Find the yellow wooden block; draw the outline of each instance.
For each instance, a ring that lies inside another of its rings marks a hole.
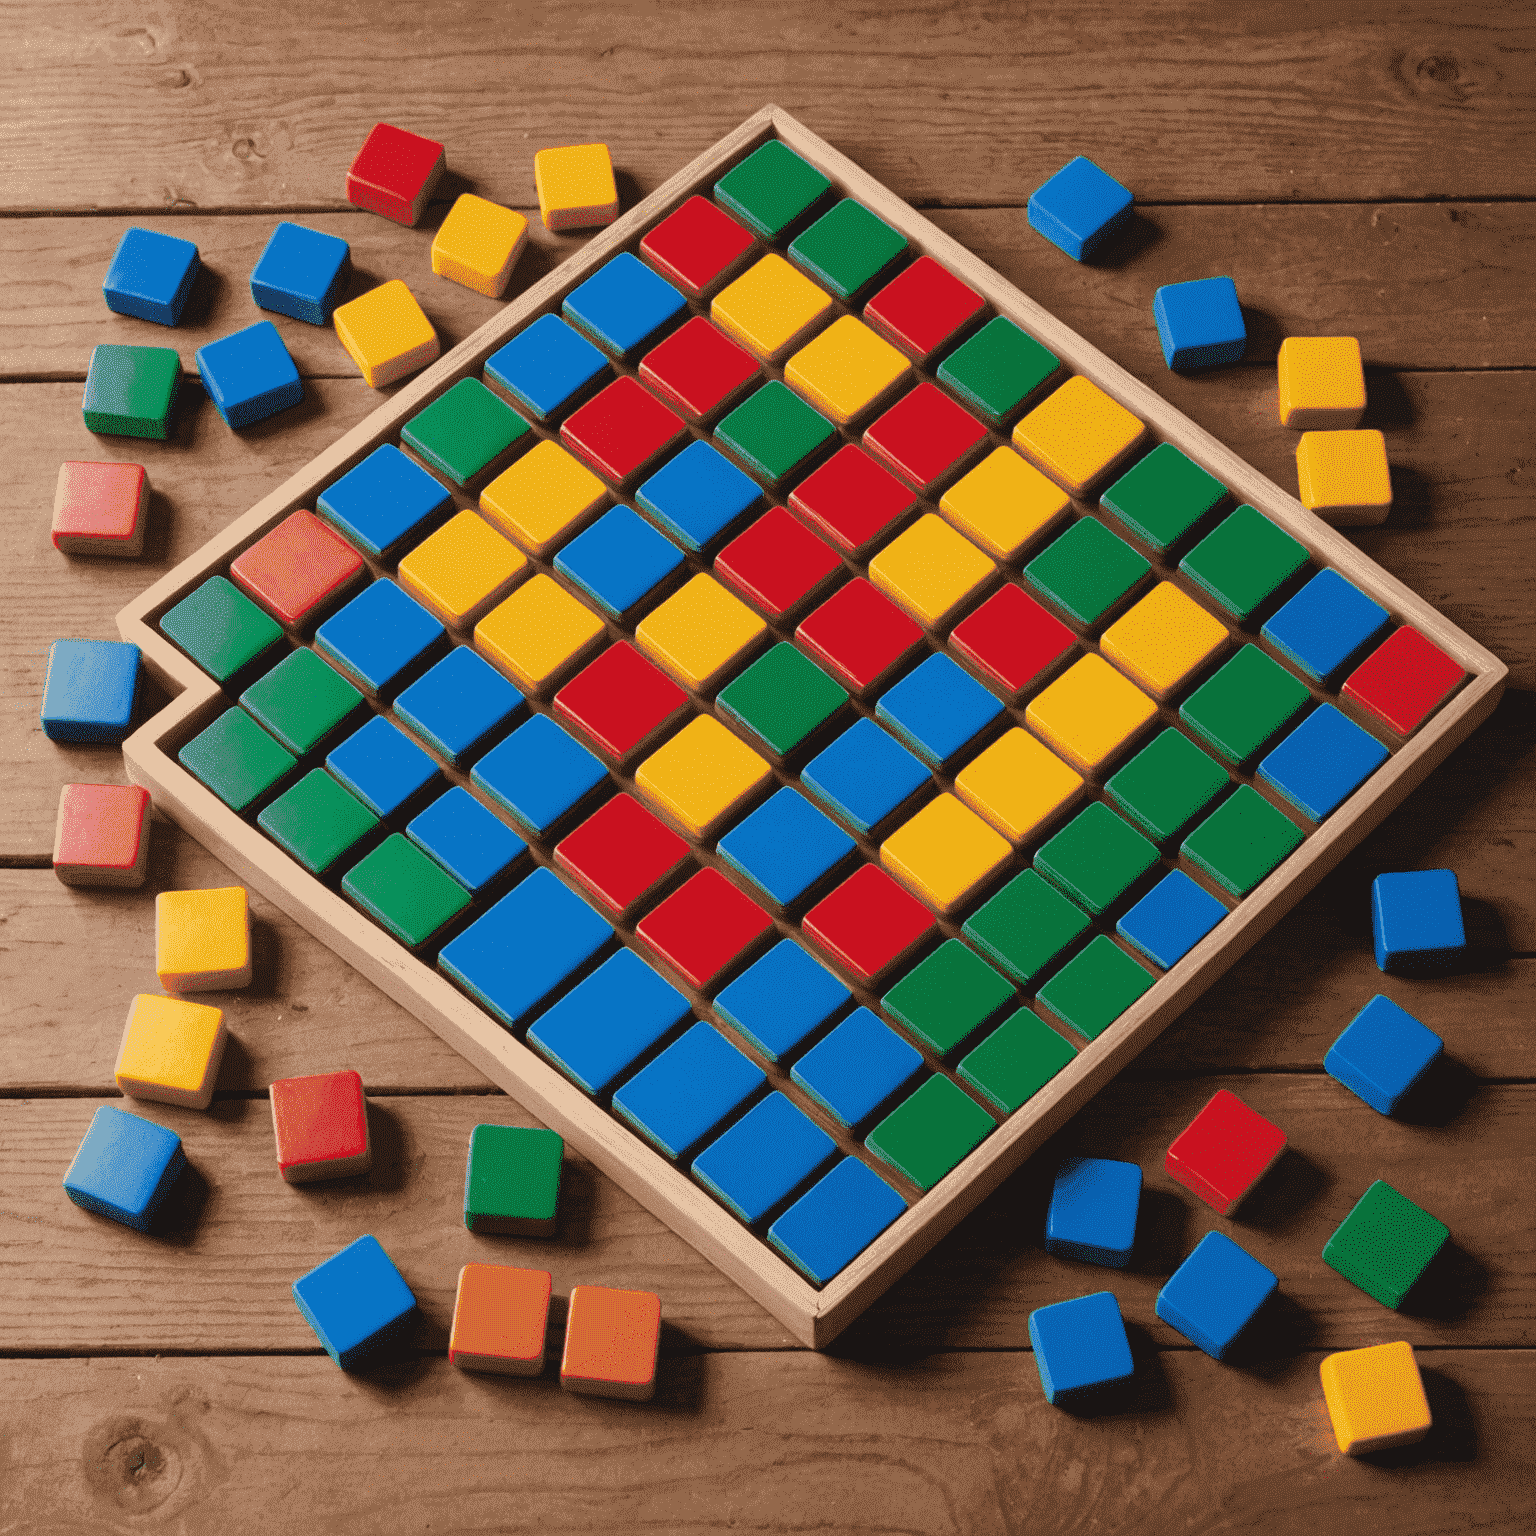
[[[228,1035],[221,1009],[174,998],[142,994],[132,1000],[114,1072],[117,1088],[127,1096],[201,1109],[209,1107]]]
[[[1299,497],[1303,504],[1329,523],[1339,526],[1372,526],[1384,521],[1391,507],[1392,490],[1384,436],[1379,430],[1311,431],[1303,433],[1297,447]]]
[[[909,371],[909,360],[855,316],[842,316],[787,361],[784,380],[832,420],[844,425],[859,417],[881,402]]]
[[[639,646],[684,685],[697,693],[708,692],[723,674],[735,666],[766,631],[766,621],[712,578],[701,572],[645,617],[637,627],[634,635]]]
[[[603,482],[555,441],[543,439],[485,487],[480,496],[480,508],[500,528],[534,556],[545,556],[593,517],[605,504],[607,492]]]
[[[338,337],[369,385],[379,390],[434,361],[440,354],[440,342],[432,325],[406,284],[395,278],[334,309],[333,322]]]
[[[542,149],[534,155],[534,173],[542,221],[550,231],[596,227],[613,223],[618,211],[618,196],[609,147],[603,143]]]
[[[1012,852],[1008,841],[953,795],[945,793],[938,796],[890,835],[880,846],[881,863],[939,912],[949,914],[969,900],[981,885],[1005,863]]]
[[[1075,801],[1083,787],[1083,777],[1022,728],[1013,727],[955,776],[955,794],[1015,844],[1029,839]]]
[[[1349,429],[1356,427],[1367,402],[1360,343],[1353,337],[1290,337],[1281,342],[1278,357],[1279,412],[1282,425],[1299,431]]]
[[[216,889],[162,892],[156,899],[156,973],[163,989],[179,993],[240,988],[250,984],[252,970],[249,905],[245,888],[239,886]]]
[[[1025,722],[1057,753],[1086,775],[1096,774],[1144,729],[1157,713],[1155,702],[1095,653],[1084,656],[1028,703]]]
[[[1105,477],[1136,445],[1146,432],[1142,422],[1087,378],[1079,375],[1071,378],[1019,421],[1013,432],[1013,445],[1073,495],[1082,496],[1095,481]]]
[[[605,632],[604,621],[549,576],[538,572],[476,624],[473,637],[476,649],[527,692],[541,694],[548,691],[587,654]]]
[[[984,588],[996,572],[996,564],[941,517],[929,512],[900,534],[869,562],[869,580],[929,628],[940,626]]]
[[[471,627],[529,571],[529,561],[518,548],[472,511],[462,511],[399,561],[398,573],[400,584],[447,623],[460,628]]]
[[[1161,702],[1183,686],[1202,666],[1226,646],[1228,635],[1226,627],[1174,584],[1162,582],[1101,634],[1100,651]]]
[[[634,775],[637,788],[697,840],[704,840],[746,806],[755,795],[772,782],[772,772],[767,761],[711,716],[697,716],[659,749],[641,762]]]
[[[491,298],[501,298],[528,238],[528,221],[520,212],[465,192],[457,198],[431,244],[432,271]]]
[[[1067,493],[1009,447],[999,447],[945,492],[939,508],[952,522],[998,560],[1016,561],[1027,546],[1059,522],[1071,507]]]
[[[715,323],[760,358],[776,363],[801,346],[833,313],[832,298],[780,255],[770,252],[714,297],[710,311]]]
[[[1407,1342],[1396,1342],[1332,1354],[1321,1361],[1320,1373],[1324,1395],[1339,1448],[1344,1454],[1357,1455],[1421,1441],[1431,1428],[1432,1416],[1412,1348]]]

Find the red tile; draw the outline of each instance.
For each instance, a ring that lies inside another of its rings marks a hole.
[[[1009,583],[952,630],[949,643],[1012,700],[1034,689],[1072,651],[1075,641],[1072,632],[1019,587]]]
[[[848,445],[839,450],[829,461],[799,484],[788,498],[792,507],[826,535],[835,547],[854,557],[888,532],[916,506],[913,492],[856,446]]]
[[[863,694],[876,686],[923,641],[923,631],[914,621],[861,576],[839,589],[799,625],[795,636],[810,653],[830,668],[841,682],[855,693]]]
[[[632,377],[622,376],[567,418],[560,428],[560,440],[613,484],[622,485],[638,476],[685,433],[684,422]]]
[[[806,914],[803,923],[804,931],[861,981],[872,982],[919,944],[935,929],[933,913],[880,867],[866,863]]]
[[[715,574],[771,619],[777,619],[806,603],[843,568],[840,557],[784,508],[775,506],[723,549],[715,560]]]
[[[620,641],[603,652],[554,696],[552,707],[555,716],[575,726],[601,751],[611,759],[622,760],[653,744],[657,737],[687,709],[689,696],[627,641]]]
[[[60,879],[67,884],[137,885],[142,883],[149,831],[149,793],[135,786],[65,784],[61,792],[52,863]]]
[[[773,925],[768,913],[714,868],[703,869],[637,924],[637,934],[696,989],[703,990]]]
[[[985,308],[984,299],[929,256],[921,256],[876,295],[865,306],[864,317],[870,325],[921,363],[951,340]]]
[[[928,491],[957,470],[988,441],[984,426],[934,384],[925,381],[917,386],[867,428],[863,436],[864,446],[878,459],[921,491]]]
[[[149,488],[145,469],[138,464],[67,461],[60,466],[56,488],[52,522],[52,540],[56,548],[66,553],[136,556],[142,551]]]
[[[389,124],[379,123],[371,131],[347,172],[345,192],[348,202],[407,226],[413,226],[423,210],[422,197],[444,161],[444,145]]]
[[[289,1183],[345,1176],[366,1171],[372,1159],[361,1075],[351,1070],[279,1080],[271,1084],[270,1093],[279,1169]]]
[[[690,845],[626,793],[620,793],[564,838],[554,849],[554,862],[578,881],[615,915],[623,916],[668,878],[686,860]]]
[[[311,511],[301,510],[291,514],[233,561],[229,578],[288,628],[297,630],[316,620],[364,573],[364,563],[357,551]]]
[[[691,297],[701,297],[744,264],[756,246],[752,235],[715,204],[695,194],[652,230],[640,243],[641,256]]]
[[[756,360],[703,317],[695,317],[652,350],[640,361],[639,375],[659,396],[691,421],[705,420],[736,401],[759,376]]]
[[[1218,1090],[1190,1125],[1170,1146],[1165,1163],[1167,1173],[1220,1213],[1227,1216],[1279,1157],[1286,1144],[1286,1134],[1227,1090]]]
[[[1341,692],[1398,734],[1407,737],[1459,687],[1466,675],[1458,664],[1411,627],[1399,628],[1348,677]]]

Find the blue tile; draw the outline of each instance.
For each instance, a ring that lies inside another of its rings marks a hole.
[[[1401,1101],[1443,1055],[1443,1039],[1387,997],[1378,994],[1362,1009],[1330,1047],[1323,1062],[1324,1070],[1381,1114],[1394,1115]]]
[[[446,631],[436,617],[387,578],[376,581],[317,628],[314,645],[365,691],[378,695],[394,690],[445,641]]]
[[[98,1108],[62,1183],[70,1200],[85,1209],[141,1231],[149,1230],[156,1212],[186,1163],[179,1135],[151,1121],[108,1104]]]
[[[1154,297],[1154,316],[1166,363],[1170,369],[1193,369],[1240,362],[1246,350],[1246,329],[1234,282],[1229,276],[1219,276],[1158,287]]]
[[[624,358],[648,346],[670,322],[687,311],[684,296],[630,252],[619,253],[567,296],[562,307],[564,316],[612,355]]]
[[[850,999],[851,991],[798,944],[786,938],[716,996],[715,1007],[721,1016],[740,1031],[772,1062],[794,1050]]]
[[[758,484],[706,442],[695,441],[639,486],[636,495],[637,503],[660,522],[671,535],[694,552],[707,548],[763,503],[762,491]]]
[[[134,226],[125,231],[113,257],[103,285],[104,297],[109,310],[169,326],[177,326],[201,265],[199,254],[194,242]]]
[[[910,1084],[923,1066],[922,1055],[866,1008],[857,1008],[797,1062],[790,1076],[841,1124],[853,1128],[864,1122],[899,1091]]]
[[[818,1286],[826,1284],[907,1210],[901,1196],[863,1162],[847,1156],[774,1222],[767,1233],[770,1244]]]
[[[299,1309],[332,1359],[344,1370],[356,1369],[379,1357],[397,1342],[415,1312],[416,1299],[377,1238],[365,1234],[294,1282],[291,1290]]]
[[[875,715],[932,767],[942,767],[1003,713],[1001,701],[947,656],[934,653],[880,698]]]
[[[720,856],[779,907],[789,907],[856,850],[853,839],[793,788],[783,788],[719,841]]]
[[[330,752],[325,761],[326,767],[341,783],[378,816],[384,819],[398,812],[437,781],[439,772],[432,758],[390,721],[377,715]]]
[[[1261,634],[1304,673],[1318,682],[1330,683],[1339,677],[1374,644],[1391,622],[1389,612],[1332,569],[1325,569],[1315,576],[1262,626]]]
[[[621,619],[681,565],[684,557],[679,549],[631,508],[620,505],[606,513],[555,555],[554,567],[594,599],[609,616]]]
[[[549,717],[538,713],[482,758],[472,771],[472,779],[524,827],[541,836],[607,778],[603,764]]]
[[[584,397],[606,374],[609,365],[601,352],[558,316],[544,314],[486,360],[485,375],[515,397],[539,422],[546,422]]]
[[[750,1059],[708,1024],[698,1023],[614,1093],[613,1109],[669,1157],[679,1158],[715,1131],[719,1125],[766,1081],[765,1074]]]
[[[517,864],[527,852],[527,844],[463,787],[453,786],[406,825],[406,836],[475,896]]]
[[[350,248],[346,240],[284,220],[276,226],[250,275],[251,297],[258,307],[316,325],[329,325],[350,271]]]
[[[1213,1358],[1223,1359],[1248,1324],[1279,1287],[1275,1274],[1223,1234],[1212,1230],[1200,1242],[1161,1289],[1156,1302],[1156,1314]]]
[[[469,647],[458,646],[398,696],[393,708],[399,719],[453,765],[461,767],[495,733],[525,713],[526,701],[518,688]]]
[[[1449,869],[1382,874],[1372,882],[1372,913],[1375,960],[1382,971],[1412,972],[1447,969],[1465,957],[1467,944],[1457,876]]]
[[[141,671],[141,655],[138,646],[121,642],[62,639],[51,644],[39,717],[42,730],[50,740],[75,743],[120,744],[129,734]]]
[[[773,1092],[693,1160],[692,1171],[732,1212],[748,1224],[756,1223],[836,1154],[837,1144],[782,1093]]]
[[[1147,958],[1164,970],[1169,970],[1227,915],[1227,908],[1183,872],[1174,869],[1120,919],[1115,930]]]
[[[1110,1267],[1123,1268],[1131,1262],[1143,1183],[1141,1167],[1133,1163],[1099,1158],[1069,1157],[1060,1164],[1046,1216],[1045,1245],[1048,1252]]]
[[[1257,775],[1314,822],[1324,820],[1388,759],[1388,752],[1380,742],[1330,704],[1323,704],[1258,764]]]
[[[392,444],[383,444],[319,495],[316,505],[318,512],[365,553],[382,557],[404,541],[424,532],[429,522],[452,508],[452,496],[446,487]]]
[[[1135,1368],[1118,1302],[1113,1293],[1105,1291],[1038,1308],[1029,1315],[1029,1332],[1046,1402],[1064,1407],[1092,1401],[1095,1396],[1131,1379]]]
[[[811,792],[858,831],[866,834],[931,778],[925,765],[870,719],[861,719],[806,766],[800,778]]]
[[[206,391],[228,427],[242,429],[301,402],[305,394],[298,370],[275,325],[265,319],[198,349],[194,357]]]
[[[1027,213],[1030,225],[1074,259],[1082,261],[1131,217],[1133,197],[1130,191],[1086,157],[1077,156],[1028,197]]]

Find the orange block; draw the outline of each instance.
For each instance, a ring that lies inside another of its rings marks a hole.
[[[461,1267],[449,1346],[449,1360],[458,1369],[534,1377],[543,1371],[552,1278],[550,1272],[509,1266],[472,1264]]]
[[[652,1293],[583,1285],[574,1287],[569,1298],[567,1329],[561,1368],[561,1385],[567,1391],[641,1401],[649,1400],[654,1393],[661,1310],[659,1297]]]

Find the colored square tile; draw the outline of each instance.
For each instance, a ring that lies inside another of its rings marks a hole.
[[[187,1164],[179,1136],[167,1128],[108,1104],[97,1109],[63,1181],[64,1191],[77,1206],[140,1231],[150,1231],[156,1212]]]
[[[1010,1115],[1040,1091],[1076,1055],[1072,1046],[1028,1008],[1020,1008],[960,1061],[956,1073],[998,1110]]]
[[[609,224],[617,217],[618,196],[610,152],[606,144],[596,143],[538,150],[534,157],[535,180],[542,221],[547,229],[554,231],[597,227]]]
[[[1110,474],[1142,440],[1146,431],[1141,421],[1084,376],[1073,376],[1019,420],[1012,434],[1012,445],[1075,496],[1083,496],[1093,484]]]
[[[1378,875],[1372,884],[1372,921],[1375,957],[1380,970],[1415,975],[1448,968],[1465,954],[1466,937],[1458,879],[1453,871],[1441,869]]]
[[[616,486],[622,488],[645,473],[686,434],[684,422],[631,377],[623,375],[569,415],[560,427],[560,441]]]
[[[219,683],[224,683],[264,661],[270,661],[284,635],[280,626],[224,577],[214,575],[161,617],[159,628]]]
[[[689,852],[688,844],[625,792],[614,796],[561,841],[554,850],[554,864],[580,884],[611,914],[621,917],[651,895],[685,862]]]
[[[715,428],[715,440],[737,457],[748,469],[772,489],[793,476],[836,437],[832,423],[808,405],[781,381],[771,380],[731,411]]]
[[[168,326],[177,326],[201,266],[198,248],[193,242],[137,226],[130,226],[120,239],[103,283],[103,294],[108,310]]]
[[[717,870],[707,867],[695,874],[638,923],[636,933],[691,986],[702,991],[707,989],[773,926],[769,915]]]
[[[1384,1306],[1400,1309],[1412,1288],[1449,1240],[1449,1228],[1382,1179],[1371,1184],[1326,1244],[1322,1254],[1325,1263]]]
[[[348,170],[345,189],[348,202],[409,227],[419,222],[446,163],[443,144],[386,123],[376,124],[370,131]]]
[[[1074,259],[1082,262],[1131,218],[1133,194],[1090,159],[1077,155],[1029,196],[1027,208],[1029,225]]]
[[[791,1073],[793,1080],[840,1124],[851,1129],[868,1120],[878,1109],[911,1084],[923,1067],[922,1055],[865,1007],[854,1011],[798,1060]]]
[[[989,444],[984,426],[933,384],[922,381],[866,429],[861,440],[869,453],[925,495],[933,491],[940,483],[954,475]]]
[[[1324,704],[1304,719],[1301,725],[1260,761],[1256,773],[1288,802],[1314,822],[1325,819],[1387,760],[1388,753],[1381,743],[1329,704]]]
[[[544,1369],[552,1277],[548,1271],[498,1265],[466,1264],[460,1270],[448,1348],[449,1363],[460,1369],[518,1376],[538,1376]]]
[[[345,594],[364,573],[365,567],[360,555],[310,511],[300,509],[289,516],[233,560],[229,569],[232,581],[292,631],[304,629]]]
[[[1239,785],[1233,794],[1183,840],[1180,853],[1234,896],[1248,895],[1302,843],[1303,834],[1298,827],[1248,785]]]
[[[845,198],[798,236],[789,247],[789,256],[839,299],[849,302],[876,281],[908,249],[904,236],[853,199]]]
[[[784,619],[821,593],[843,565],[836,553],[784,508],[775,505],[719,552],[713,568],[716,575],[771,619]]]
[[[1074,634],[1018,587],[1010,583],[985,601],[973,613],[956,625],[949,637],[951,646],[1012,702],[1032,690],[1070,654],[1075,644]]]
[[[1156,717],[1156,704],[1097,655],[1085,655],[1032,700],[1026,710],[1026,723],[1058,754],[1084,774],[1096,775]]]
[[[244,711],[233,706],[178,751],[178,761],[238,814],[249,809],[298,765],[295,758],[279,745]]]
[[[881,868],[866,863],[805,915],[802,930],[859,980],[871,985],[928,939],[935,929],[931,912]]]
[[[473,896],[477,896],[524,859],[528,845],[468,791],[455,785],[412,819],[405,829],[407,837],[426,853]]]
[[[1179,570],[1209,594],[1221,608],[1242,622],[1247,620],[1309,561],[1306,548],[1250,505],[1241,505],[1181,559]]]
[[[1422,1441],[1431,1429],[1432,1415],[1411,1344],[1401,1341],[1332,1354],[1321,1362],[1320,1373],[1324,1396],[1339,1449],[1347,1455],[1362,1455]]]
[[[733,818],[772,781],[772,771],[765,760],[711,716],[698,716],[640,764],[635,773],[636,787],[697,840],[709,839],[722,825]]]
[[[1026,582],[1061,613],[1085,629],[1094,627],[1135,592],[1151,571],[1150,563],[1127,543],[1090,516],[1077,519],[1022,570]]]
[[[66,784],[61,790],[52,855],[53,872],[67,885],[138,887],[145,877],[149,839],[149,792],[137,786]]]
[[[680,1159],[711,1135],[737,1109],[766,1082],[764,1072],[709,1024],[697,1023],[614,1093],[613,1106],[617,1113],[671,1159]]]
[[[696,315],[644,356],[638,369],[641,380],[689,422],[704,423],[740,400],[745,391],[760,379],[757,361],[703,317]]]
[[[1047,1210],[1044,1241],[1047,1252],[1109,1267],[1124,1268],[1129,1264],[1134,1243],[1142,1189],[1142,1172],[1138,1165],[1117,1160],[1071,1156],[1063,1161],[1057,1172]]]
[[[471,779],[528,832],[542,837],[608,779],[601,763],[548,716],[536,714],[477,762]]]
[[[169,422],[181,372],[179,356],[174,349],[100,343],[92,350],[82,401],[83,422],[88,430],[101,434],[165,440],[169,435]]]
[[[606,634],[603,620],[548,576],[537,572],[474,626],[474,647],[528,693],[540,696],[550,691],[596,647]]]
[[[942,768],[1003,714],[999,701],[944,654],[934,654],[919,664],[914,670],[880,697],[876,717],[934,768]]]
[[[780,758],[792,752],[838,714],[847,702],[848,694],[794,646],[781,642],[752,663],[723,689],[716,700],[721,713],[742,727],[758,744]]]
[[[818,204],[831,189],[832,183],[818,170],[780,141],[772,138],[714,184],[715,199],[762,239],[775,239]]]
[[[687,548],[696,552],[708,547],[749,514],[761,508],[762,494],[757,484],[706,442],[694,441],[637,489],[635,502]]]
[[[1179,718],[1224,761],[1240,766],[1250,763],[1312,700],[1305,686],[1253,644],[1243,645],[1219,670],[1184,701]]]
[[[462,768],[497,735],[526,712],[526,702],[518,690],[472,650],[459,645],[396,699],[393,712],[411,731],[451,765]]]
[[[868,567],[870,580],[928,628],[940,628],[971,602],[997,574],[997,565],[939,516],[926,513],[871,559]]]
[[[569,1392],[639,1401],[649,1400],[654,1393],[660,1334],[661,1299],[653,1293],[584,1285],[574,1287],[568,1303],[565,1343],[561,1363],[561,1387]]]
[[[1313,578],[1263,625],[1262,635],[1305,674],[1320,683],[1331,683],[1381,637],[1390,622],[1389,612],[1332,569],[1325,569]]]
[[[1395,631],[1343,682],[1342,694],[1398,735],[1409,736],[1460,687],[1466,675],[1460,666],[1415,630],[1406,626]]]
[[[161,892],[156,901],[156,973],[163,990],[178,993],[248,986],[251,974],[250,916],[246,890],[239,885],[225,888]]]
[[[436,360],[441,350],[439,338],[412,292],[403,281],[395,278],[336,308],[331,318],[338,338],[369,386],[381,390]]]
[[[1089,1404],[1129,1382],[1134,1373],[1134,1363],[1117,1299],[1111,1292],[1105,1291],[1036,1309],[1029,1316],[1030,1336],[1046,1402],[1066,1408]]]
[[[351,271],[349,244],[344,239],[287,221],[277,223],[249,277],[251,297],[256,306],[319,326],[328,325]]]
[[[556,443],[544,439],[505,470],[481,492],[479,507],[493,523],[532,555],[546,558],[555,547],[597,514],[607,500],[607,489],[599,478]]]
[[[304,757],[329,742],[351,721],[364,702],[362,694],[311,650],[299,648],[292,651],[243,692],[239,701],[278,742],[296,757]]]
[[[545,314],[532,322],[487,359],[484,369],[487,381],[507,392],[538,421],[547,424],[588,394],[608,375],[608,362],[600,351],[557,315]]]
[[[1010,320],[999,315],[949,355],[937,370],[937,378],[955,392],[971,410],[994,428],[999,428],[1052,378],[1060,367],[1059,359]]]
[[[375,716],[328,754],[325,765],[341,783],[378,817],[387,818],[413,804],[419,796],[439,782],[438,768],[431,758],[395,725],[383,716]]]
[[[777,253],[769,252],[716,294],[711,303],[710,316],[714,323],[758,358],[770,363],[780,362],[806,342],[835,312],[829,295]]]
[[[607,648],[553,697],[553,715],[576,728],[605,755],[620,762],[654,744],[688,708],[688,695],[625,640]]]
[[[1165,844],[1183,832],[1230,782],[1228,773],[1180,733],[1170,728],[1164,731],[1107,781],[1105,788],[1110,801],[1154,840]]]
[[[856,557],[888,533],[916,506],[913,492],[860,449],[852,444],[840,448],[831,458],[792,490],[788,503],[845,554]]]
[[[452,497],[443,485],[392,444],[383,444],[321,493],[316,505],[317,511],[363,552],[384,560],[400,545],[425,533],[429,525],[452,508]]]
[[[1354,337],[1288,337],[1281,342],[1277,357],[1279,414],[1282,425],[1295,430],[1347,430],[1356,427],[1367,403],[1360,342]]]
[[[888,1184],[857,1158],[845,1157],[773,1223],[768,1232],[768,1242],[817,1286],[825,1285],[885,1231],[907,1209],[904,1201]]]
[[[403,425],[401,440],[428,464],[463,489],[511,453],[531,445],[532,431],[522,417],[475,378],[461,379]]]
[[[882,1009],[941,1057],[950,1053],[998,1014],[1014,998],[1013,986],[957,939],[948,939],[910,971],[880,999]]]
[[[447,634],[439,620],[387,578],[373,583],[317,628],[314,646],[367,694],[378,697],[395,691],[431,660],[444,644]]]
[[[1225,486],[1171,444],[1162,442],[1104,491],[1099,504],[1135,535],[1160,554],[1166,554],[1221,505],[1226,496]]]
[[[688,688],[697,693],[709,693],[726,673],[735,669],[767,631],[763,620],[710,576],[701,572],[647,615],[636,627],[635,638],[640,648]]]
[[[1019,843],[1028,840],[1076,800],[1083,786],[1083,778],[1022,729],[1014,726],[958,773],[955,778],[955,794],[1012,842]]]
[[[324,876],[378,827],[379,819],[323,769],[313,769],[259,813],[258,824],[263,831],[313,875]]]
[[[1384,436],[1379,430],[1303,432],[1296,451],[1299,497],[1305,507],[1335,526],[1376,525],[1385,520],[1392,503],[1391,479]]]
[[[272,1083],[269,1090],[278,1167],[285,1182],[300,1183],[367,1173],[371,1165],[371,1145],[362,1078],[351,1070],[282,1079]]]
[[[1007,841],[952,794],[940,794],[889,835],[880,846],[881,863],[943,914],[950,914],[971,900],[979,889],[1005,864],[1012,851]]]
[[[866,414],[887,397],[902,380],[910,367],[907,358],[854,316],[842,316],[789,357],[785,365],[785,382],[807,398],[818,410],[843,426]]]
[[[293,1283],[292,1292],[299,1309],[332,1359],[344,1370],[360,1369],[385,1355],[399,1342],[415,1313],[416,1299],[383,1247],[372,1235],[361,1236]]]
[[[1219,276],[1160,286],[1154,296],[1154,316],[1165,361],[1170,369],[1187,370],[1241,362],[1246,350],[1246,328],[1234,281],[1230,277]]]
[[[699,1155],[692,1164],[693,1174],[740,1219],[752,1225],[764,1217],[828,1162],[838,1149],[834,1141],[781,1093],[773,1092]]]
[[[1100,640],[1102,653],[1156,699],[1165,700],[1182,689],[1196,674],[1227,646],[1227,627],[1170,582],[1161,582],[1104,631]]]
[[[482,1124],[473,1127],[468,1148],[463,1211],[465,1227],[476,1234],[549,1235],[555,1230],[565,1143],[558,1133],[545,1128]]]
[[[795,632],[798,643],[826,666],[841,683],[856,695],[863,695],[880,686],[920,644],[924,635],[918,625],[865,579],[856,577],[839,589],[802,621]]]
[[[518,212],[465,191],[456,198],[432,242],[430,255],[433,272],[492,299],[502,297],[527,240],[528,220]]]
[[[719,841],[718,850],[722,859],[749,881],[755,891],[778,908],[788,907],[801,899],[814,887],[822,883],[855,851],[854,841],[794,789],[783,788]]]
[[[114,1071],[115,1085],[126,1096],[206,1111],[210,1105],[227,1038],[223,1013],[220,1009],[187,1002],[177,998],[141,994],[132,999]]]
[[[141,656],[137,646],[120,642],[62,639],[50,645],[39,719],[44,734],[53,741],[118,744],[128,735],[141,672]]]
[[[958,337],[985,309],[985,300],[930,256],[920,256],[872,298],[864,308],[864,320],[921,364]]]
[[[951,1171],[996,1127],[992,1117],[949,1079],[934,1074],[876,1125],[866,1139],[866,1145],[925,1192]]]
[[[1054,1015],[1089,1040],[1095,1039],[1152,987],[1155,979],[1104,935],[1096,936],[1039,989],[1038,999]]]
[[[1284,1132],[1228,1090],[1218,1090],[1191,1123],[1172,1143],[1164,1160],[1167,1173],[1222,1215],[1228,1217],[1278,1159],[1287,1144]]]
[[[660,339],[660,333],[686,312],[686,301],[681,293],[632,254],[622,251],[569,293],[561,306],[564,317],[615,358],[627,359]]]
[[[1059,522],[1069,510],[1070,500],[1064,491],[1010,448],[998,447],[945,492],[939,507],[946,517],[997,560],[1015,562],[1032,542]]]
[[[801,775],[804,787],[861,834],[868,834],[931,780],[925,766],[870,719],[861,719],[807,765]]]
[[[717,1014],[741,1033],[770,1061],[777,1062],[794,1051],[852,997],[847,987],[797,943],[783,939],[720,992],[714,1001]]]
[[[1279,1287],[1275,1274],[1222,1233],[1213,1231],[1206,1235],[1158,1293],[1156,1314],[1214,1359],[1223,1359],[1246,1327]]]
[[[463,510],[401,559],[396,574],[402,587],[447,624],[459,629],[471,628],[529,572],[529,562],[519,549],[473,512]]]
[[[1130,909],[1116,924],[1116,933],[1163,970],[1171,969],[1227,915],[1227,908],[1179,870],[1170,871],[1153,889]]]
[[[67,461],[60,466],[54,498],[51,534],[54,547],[67,554],[104,555],[132,558],[142,554],[149,494],[148,477],[142,465]]]
[[[1361,1010],[1330,1047],[1324,1058],[1324,1070],[1381,1114],[1392,1116],[1408,1094],[1443,1056],[1443,1042],[1440,1036],[1390,999],[1378,994]]]
[[[1156,847],[1100,801],[1094,801],[1034,853],[1033,867],[1094,916],[1101,916],[1159,862]]]
[[[640,243],[640,254],[691,298],[701,298],[740,269],[756,245],[751,234],[721,209],[703,197],[694,195],[647,233]]]
[[[195,361],[208,396],[227,425],[236,429],[254,424],[302,401],[304,393],[298,370],[276,327],[265,319],[197,349]]]
[[[555,569],[588,595],[611,619],[622,620],[683,564],[682,551],[631,509],[621,505],[610,510],[572,541],[554,558]]]

